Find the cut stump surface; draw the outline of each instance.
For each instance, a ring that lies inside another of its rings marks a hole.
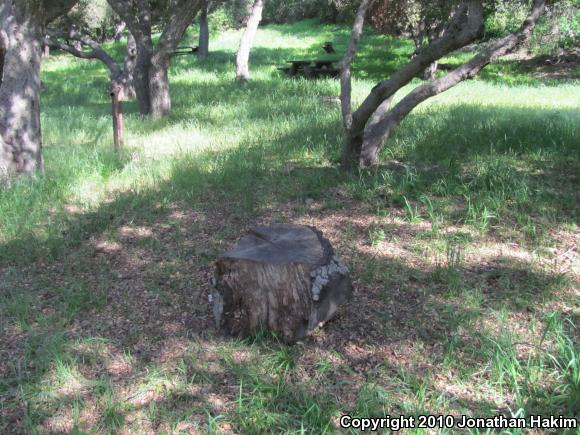
[[[257,227],[241,238],[231,250],[221,256],[216,262],[215,285],[212,301],[214,314],[217,325],[233,335],[247,335],[255,333],[264,328],[274,332],[286,342],[294,342],[302,338],[319,325],[327,321],[335,315],[339,305],[345,302],[352,295],[352,284],[347,270],[337,258],[329,241],[323,237],[321,232],[312,227],[286,224]]]

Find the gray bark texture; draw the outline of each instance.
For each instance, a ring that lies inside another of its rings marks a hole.
[[[203,0],[201,9],[200,14],[200,29],[198,45],[198,56],[204,58],[208,56],[209,52],[209,34],[208,11],[208,4],[207,0]]]
[[[151,115],[151,99],[149,75],[151,67],[151,59],[153,50],[151,36],[140,35],[135,37],[136,41],[137,54],[136,59],[134,73],[134,85],[140,113],[143,115]]]
[[[213,311],[217,326],[226,330],[229,334],[246,336],[254,334],[263,329],[271,331],[287,343],[294,343],[334,316],[339,306],[350,298],[353,290],[348,271],[337,258],[329,241],[323,237],[321,232],[312,227],[284,224],[256,227],[239,240],[232,249],[220,257],[216,262],[215,287],[212,296]]]
[[[342,93],[343,118],[349,121],[345,126],[345,147],[343,153],[343,167],[368,166],[377,163],[379,150],[394,129],[417,105],[429,98],[447,90],[464,80],[474,77],[487,65],[495,59],[509,53],[529,38],[545,7],[545,0],[534,0],[530,13],[519,30],[501,39],[489,48],[482,51],[471,60],[441,78],[432,80],[416,88],[391,109],[385,110],[394,94],[414,77],[445,55],[472,42],[478,38],[483,27],[483,8],[480,0],[465,0],[458,5],[447,27],[442,31],[441,36],[422,49],[409,63],[401,68],[388,80],[379,82],[355,112],[350,111],[350,81],[346,87],[343,82]],[[357,29],[355,23],[352,40],[355,40]]]
[[[136,99],[136,94],[134,84],[134,74],[137,56],[137,48],[135,39],[131,32],[127,32],[127,40],[126,55],[124,61],[124,65],[121,80],[124,90],[124,94],[125,98]]]
[[[169,70],[170,56],[165,53],[156,51],[151,60],[151,66],[149,72],[149,82],[150,102],[151,106],[150,111],[150,115],[156,118],[167,116],[171,110],[171,102],[169,84]]]
[[[356,14],[350,41],[347,51],[341,65],[341,97],[340,95],[342,117],[346,138],[345,147],[343,153],[343,166],[347,167],[357,160],[363,140],[363,132],[358,129],[353,128],[352,96],[352,75],[351,68],[358,49],[364,26],[365,17],[368,10],[372,3],[372,0],[362,0]]]
[[[0,91],[0,178],[21,174],[29,174],[43,170],[43,162],[40,117],[40,70],[44,29],[48,22],[69,11],[76,2],[62,0],[46,1],[21,0],[23,1],[0,1],[0,49],[5,52]]]
[[[264,0],[255,0],[251,8],[251,10],[247,20],[247,24],[240,43],[236,58],[236,80],[242,82],[246,82],[250,79],[249,66],[249,60],[251,48],[260,22],[262,18],[262,13],[264,6]]]
[[[171,110],[171,100],[169,90],[169,77],[168,70],[171,56],[180,42],[184,33],[202,6],[202,0],[171,0],[169,7],[170,12],[157,45],[153,46],[152,33],[152,20],[151,5],[149,0],[108,0],[109,4],[114,11],[126,24],[129,30],[135,38],[137,54],[135,63],[134,84],[140,111],[143,115],[147,115],[157,118],[168,115]]]

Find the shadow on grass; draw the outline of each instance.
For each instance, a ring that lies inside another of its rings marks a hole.
[[[190,96],[194,101],[208,101],[202,107],[211,108],[211,96],[228,96],[230,103],[240,105],[239,122],[253,123],[275,116],[294,120],[284,130],[267,136],[245,139],[237,149],[224,152],[210,152],[174,160],[171,177],[154,188],[141,191],[138,195],[123,193],[86,215],[54,217],[66,221],[60,234],[51,233],[47,238],[39,237],[36,231],[7,241],[0,248],[0,259],[7,264],[25,262],[61,252],[124,218],[129,211],[150,210],[153,203],[169,200],[211,206],[212,196],[230,204],[234,213],[268,208],[271,203],[323,197],[334,188],[342,188],[367,204],[382,205],[386,209],[403,206],[406,200],[417,201],[429,196],[447,221],[478,223],[486,210],[492,215],[489,222],[500,222],[503,215],[513,218],[525,215],[533,219],[519,224],[532,224],[539,218],[538,225],[574,224],[578,217],[578,186],[576,149],[578,130],[573,121],[577,116],[577,110],[490,108],[464,104],[444,110],[436,106],[420,113],[410,115],[400,126],[384,148],[384,157],[399,159],[396,167],[379,166],[352,176],[342,173],[338,169],[317,167],[322,160],[339,161],[341,134],[335,106],[322,109],[328,113],[317,122],[309,121],[310,113],[300,104],[277,105],[279,112],[273,111],[274,100],[257,101],[251,106],[243,106],[248,94],[260,96],[270,87],[270,83],[257,81],[234,94],[218,86],[209,86],[193,90]],[[280,84],[276,95],[291,95],[302,83]],[[220,120],[200,109],[201,118],[205,124],[219,125]],[[304,169],[304,155],[312,155],[314,167]],[[322,105],[316,97],[307,100],[311,108]],[[176,117],[159,123],[157,127],[179,121]],[[128,159],[121,166],[114,164],[111,175],[128,163]],[[468,126],[470,131],[454,128],[458,123]],[[455,212],[445,210],[455,204]],[[551,139],[556,131],[559,140]]]
[[[360,396],[364,385],[375,383],[378,375],[396,380],[396,386],[412,397],[420,396],[423,383],[434,373],[420,364],[442,365],[446,357],[474,372],[488,363],[495,349],[472,329],[488,308],[517,314],[551,298],[558,278],[511,259],[462,270],[461,286],[453,289],[457,297],[447,301],[443,296],[449,292],[449,278],[436,271],[413,266],[389,256],[381,257],[356,248],[341,252],[358,283],[355,297],[320,334],[300,345],[300,353],[336,352],[345,358],[325,376],[278,378],[266,367],[222,357],[209,347],[207,359],[190,350],[191,339],[207,343],[230,343],[215,332],[207,300],[213,260],[247,229],[259,222],[283,219],[298,220],[301,214],[275,216],[226,203],[228,196],[212,195],[206,175],[191,179],[192,166],[184,165],[160,191],[123,194],[91,215],[77,215],[68,235],[80,237],[76,246],[69,246],[58,261],[23,269],[12,268],[12,277],[4,276],[3,282],[13,286],[16,294],[32,294],[35,306],[20,319],[29,325],[22,334],[4,331],[9,337],[7,366],[3,366],[3,395],[9,398],[6,423],[19,428],[26,424],[44,424],[51,414],[70,405],[70,398],[51,395],[41,400],[47,372],[63,359],[87,369],[82,372],[92,380],[115,384],[137,380],[141,387],[128,403],[119,402],[116,409],[100,412],[97,417],[105,425],[125,421],[131,413],[145,409],[154,426],[170,419],[189,420],[193,409],[197,421],[223,414],[241,430],[266,430],[273,427],[319,430],[329,425],[336,410],[347,410],[361,416],[378,416],[396,411],[406,414],[435,412],[418,398],[406,404],[386,390],[373,399]],[[97,338],[113,346],[116,355],[130,355],[133,372],[117,375],[116,364],[66,349],[75,343]],[[454,406],[463,413],[467,411],[480,415],[492,415],[498,411],[493,403],[459,398]],[[187,172],[187,181],[209,196],[204,204],[169,193],[182,185]],[[178,387],[170,381],[150,379],[157,366],[177,367],[185,385]],[[347,209],[338,217],[329,219],[326,229],[340,235],[350,222],[351,211]],[[392,349],[394,356],[362,354],[355,349],[373,346]],[[481,299],[472,306],[461,304],[462,297],[477,287]],[[403,346],[413,342],[420,365],[408,367],[410,349]],[[414,236],[415,229],[394,225],[393,234]],[[339,399],[350,392],[357,399],[352,403]],[[24,409],[12,404],[17,397],[28,404]],[[266,342],[264,356],[272,359],[271,345]],[[365,235],[369,228],[360,225],[354,233]],[[285,361],[274,354],[278,372]],[[224,409],[221,403],[236,402],[235,408]],[[551,414],[558,409],[544,408],[540,411]],[[314,370],[308,363],[304,370]],[[429,387],[429,394],[439,394]]]

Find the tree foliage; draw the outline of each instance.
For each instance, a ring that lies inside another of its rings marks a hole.
[[[106,0],[80,0],[68,13],[54,21],[50,26],[53,31],[61,33],[68,33],[72,28],[93,38],[103,41],[109,37],[114,35],[115,27],[119,20],[111,9]]]
[[[76,24],[79,28],[94,31],[113,24],[113,12],[112,10],[105,0],[81,0],[66,16],[66,18]]]

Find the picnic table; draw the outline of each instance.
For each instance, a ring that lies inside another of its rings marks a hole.
[[[184,46],[178,47],[176,51],[173,52],[174,57],[175,56],[196,54],[198,52],[199,48],[200,47],[193,45],[195,46]]]
[[[312,60],[289,60],[285,62],[292,65],[289,67],[279,67],[278,69],[285,73],[289,77],[302,76],[306,78],[317,78],[328,77],[335,78],[339,76],[340,71],[334,64],[338,62],[337,60],[321,59],[316,59]]]

